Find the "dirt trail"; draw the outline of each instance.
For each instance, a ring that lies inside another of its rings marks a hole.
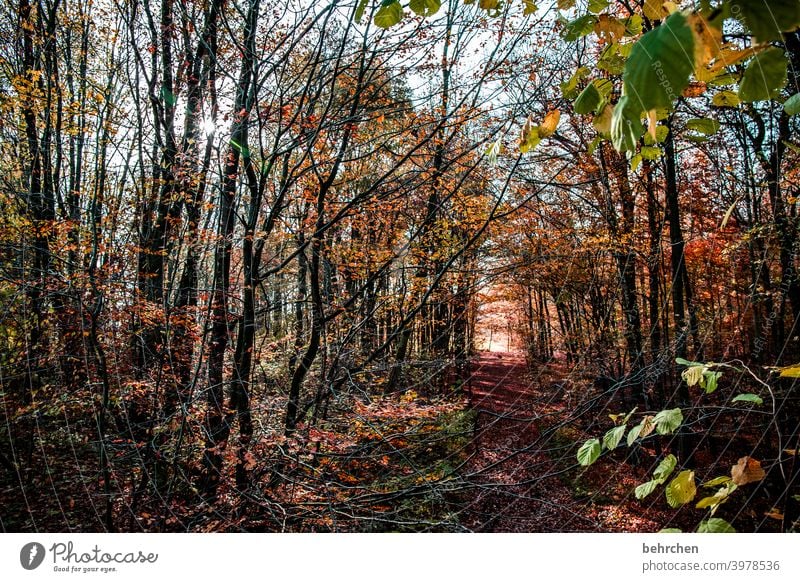
[[[474,531],[529,532],[578,531],[654,531],[658,529],[655,522],[639,517],[635,507],[629,507],[629,499],[620,498],[612,489],[625,492],[624,484],[604,480],[599,483],[593,476],[575,465],[570,441],[563,443],[551,433],[541,434],[557,422],[564,405],[542,377],[532,382],[522,354],[506,352],[481,352],[473,364],[471,380],[471,404],[477,415],[473,454],[464,475],[474,486],[462,523]]]

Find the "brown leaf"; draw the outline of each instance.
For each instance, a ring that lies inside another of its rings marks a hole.
[[[655,424],[653,420],[654,417],[650,415],[646,415],[642,421],[642,429],[639,435],[640,438],[644,438],[653,432],[655,428]]]
[[[684,90],[682,94],[685,97],[699,97],[705,94],[707,87],[706,83],[700,82],[691,82]]]
[[[253,470],[256,466],[256,460],[253,454],[249,451],[244,454],[244,468],[247,472]]]
[[[749,457],[750,456],[746,456],[739,459],[738,463],[731,470],[732,479],[735,484],[740,486],[745,484],[762,480],[765,476],[765,472],[761,466],[760,462]]]

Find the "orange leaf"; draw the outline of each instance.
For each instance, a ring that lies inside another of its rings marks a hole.
[[[547,113],[539,129],[539,136],[543,138],[548,137],[556,131],[560,118],[560,111],[556,109]]]

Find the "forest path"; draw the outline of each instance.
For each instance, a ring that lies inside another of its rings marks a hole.
[[[558,365],[541,369],[534,379],[527,368],[524,354],[512,352],[480,352],[473,362],[470,384],[470,405],[477,414],[470,458],[463,474],[472,487],[461,522],[472,531],[516,532],[595,531],[657,531],[656,523],[641,517],[631,501],[613,492],[609,481],[577,466],[574,459],[574,436],[567,427],[559,429],[567,407],[553,386],[558,376]]]

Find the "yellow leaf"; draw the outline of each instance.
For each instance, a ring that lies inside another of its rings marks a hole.
[[[726,90],[714,95],[712,99],[712,106],[717,107],[735,107],[740,104],[740,100],[737,94],[732,91]]]
[[[737,489],[737,485],[729,481],[725,486],[721,488],[712,496],[706,497],[702,499],[696,504],[696,508],[700,509],[705,508],[711,508],[711,515],[713,515],[721,504],[728,500],[729,496]]]
[[[704,82],[708,82],[714,79],[722,72],[725,67],[735,64],[763,50],[767,45],[758,45],[749,47],[744,49],[740,49],[735,45],[729,43],[720,46],[718,51],[712,63],[702,66],[695,67],[695,75],[698,80]]]
[[[695,475],[694,471],[684,470],[676,477],[670,483],[665,490],[666,497],[668,502],[671,507],[676,508],[681,506],[689,502],[695,497],[696,493]]]
[[[523,128],[519,148],[521,153],[526,153],[536,147],[540,141],[539,128],[533,125],[531,117],[529,116]]]
[[[610,132],[613,110],[613,106],[609,105],[606,105],[601,113],[594,118],[593,125],[596,131],[601,134],[607,134]]]
[[[733,466],[731,472],[733,482],[737,485],[741,485],[762,480],[765,476],[765,472],[761,466],[760,462],[748,456],[746,456],[739,459],[737,465]]]
[[[533,14],[537,11],[538,7],[536,5],[533,0],[524,0],[524,8],[523,15],[528,15]]]
[[[604,36],[608,42],[613,43],[618,39],[623,37],[626,29],[624,21],[611,17],[605,14],[601,14],[598,18],[598,20],[594,27],[594,32],[599,36]]]
[[[694,46],[695,68],[703,67],[719,56],[722,43],[722,34],[721,30],[711,25],[700,15],[695,13],[688,17],[688,22],[693,34],[694,40]]]
[[[691,387],[698,384],[701,380],[703,376],[703,372],[706,370],[706,366],[702,365],[696,365],[686,368],[682,373],[682,377],[688,386]]]
[[[648,128],[648,132],[655,143],[657,140],[657,136],[656,132],[657,124],[657,114],[655,110],[651,110],[647,112]]]
[[[669,15],[675,12],[679,9],[678,5],[674,2],[670,1],[663,2],[662,14],[665,16]]]
[[[780,377],[795,378],[800,378],[800,364],[797,364],[781,368],[780,369]]]
[[[733,65],[761,51],[765,47],[758,46],[754,46],[744,49],[739,49],[734,45],[727,45],[719,51],[719,53],[717,61],[721,63],[720,67]]]
[[[643,13],[648,19],[653,20],[661,19],[663,14],[662,12],[663,0],[645,0],[643,6]]]
[[[719,497],[714,496],[710,496],[702,499],[696,504],[696,509],[701,509],[709,507],[718,505],[721,501]]]

